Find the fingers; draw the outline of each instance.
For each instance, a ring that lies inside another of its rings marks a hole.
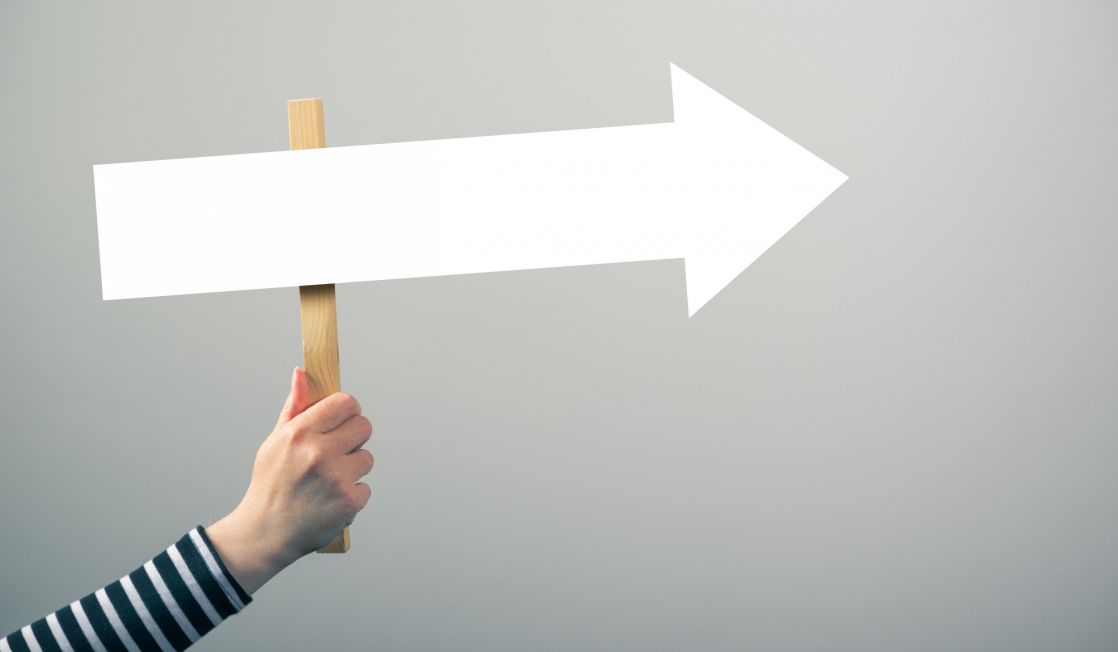
[[[281,410],[277,423],[277,427],[289,421],[307,409],[309,401],[309,390],[305,370],[295,366],[292,376],[289,393]]]
[[[369,419],[361,415],[354,415],[333,430],[323,433],[330,447],[334,450],[338,450],[344,453],[351,453],[365,444],[370,438],[374,429]]]
[[[355,504],[357,513],[360,511],[366,506],[370,499],[371,495],[371,489],[368,484],[361,482],[355,484],[354,488],[355,494]]]
[[[352,525],[358,513],[364,509],[371,497],[371,490],[368,484],[364,483],[356,483],[347,498],[349,506],[348,515],[345,521],[346,526]]]
[[[366,475],[373,469],[375,461],[371,452],[365,449],[359,449],[345,456],[344,460],[345,478],[355,481]]]
[[[350,418],[360,414],[361,408],[358,402],[352,395],[337,392],[328,396],[304,411],[292,420],[292,425],[301,428],[308,428],[317,432],[325,433],[333,430]]]

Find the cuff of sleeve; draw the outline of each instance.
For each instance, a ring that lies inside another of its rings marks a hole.
[[[236,610],[239,611],[252,602],[252,598],[241,586],[230,572],[205,531],[203,525],[199,525],[185,535],[184,539],[189,538],[195,546],[205,562],[207,567],[217,584]]]

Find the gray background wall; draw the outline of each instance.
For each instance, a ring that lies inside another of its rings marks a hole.
[[[350,555],[306,558],[257,594],[257,602],[204,640],[197,649],[542,650],[1112,650],[1118,647],[1118,353],[1115,279],[1118,13],[1112,2],[483,2],[4,3],[0,13],[0,362],[0,631],[13,629],[134,568],[195,524],[212,522],[235,505],[247,483],[254,451],[271,426],[300,353],[295,289],[101,302],[91,164],[286,149],[286,99],[324,96],[329,143],[342,145],[667,121],[671,116],[668,62],[676,62],[849,175],[852,179],[689,322],[685,315],[681,260],[340,286],[343,385],[360,398],[375,424],[374,500],[355,524]]]

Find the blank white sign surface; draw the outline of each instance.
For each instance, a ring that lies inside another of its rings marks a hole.
[[[94,166],[103,297],[114,299],[676,258],[685,258],[689,315],[694,313],[840,185],[846,176],[686,73],[672,65],[673,123],[102,165]]]

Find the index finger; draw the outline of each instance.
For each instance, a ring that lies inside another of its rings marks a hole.
[[[333,430],[348,419],[361,413],[361,406],[352,395],[340,392],[335,392],[307,409],[290,422],[300,427],[308,427],[317,432],[327,432]]]

